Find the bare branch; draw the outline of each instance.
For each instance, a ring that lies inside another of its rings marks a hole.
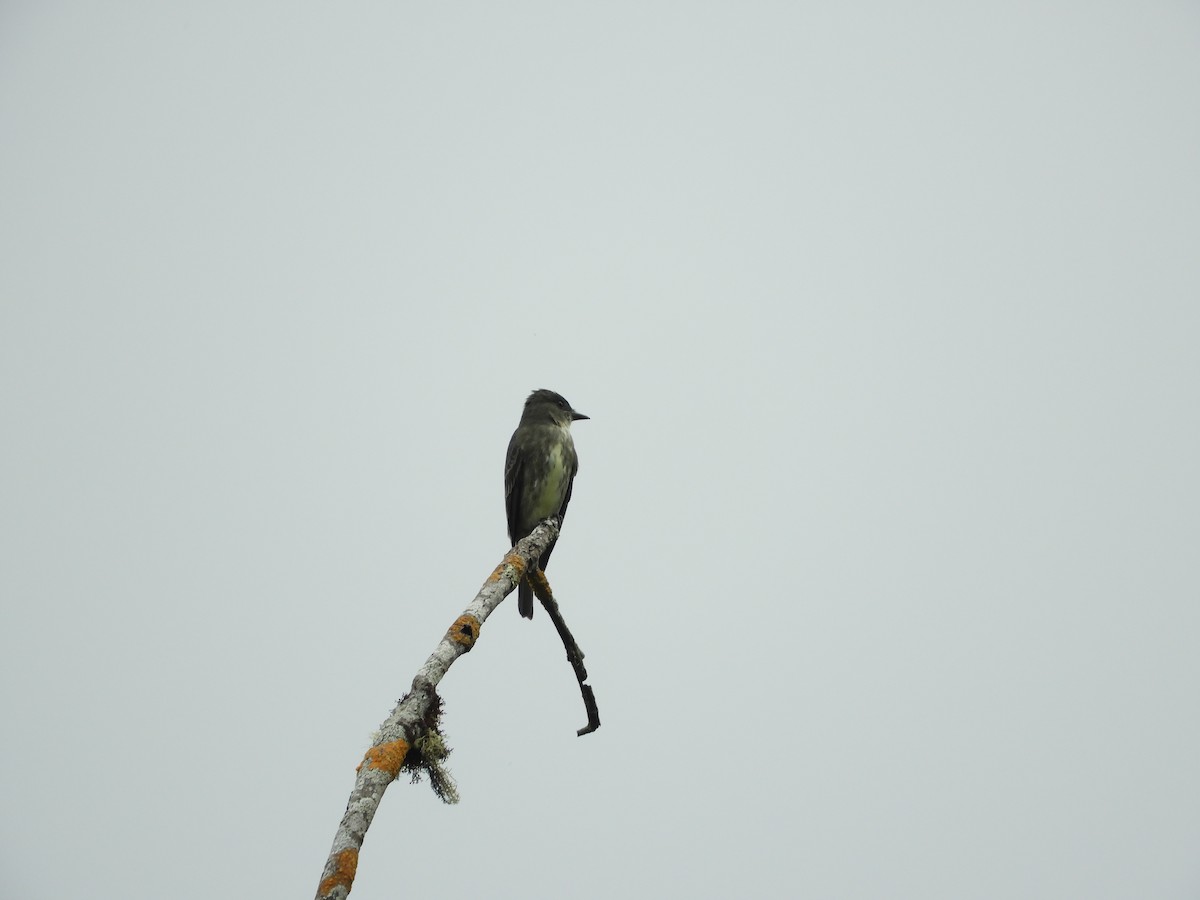
[[[596,731],[600,726],[599,714],[592,687],[584,683],[588,676],[583,660],[585,655],[567,626],[556,601],[553,596],[549,583],[543,571],[537,570],[528,579],[532,585],[535,593],[553,622],[562,642],[569,661],[575,673],[582,695],[588,720],[587,724],[576,732],[578,737]]]

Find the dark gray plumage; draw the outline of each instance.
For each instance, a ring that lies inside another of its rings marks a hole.
[[[574,410],[562,396],[550,390],[541,389],[533,392],[526,400],[520,422],[508,445],[505,467],[505,493],[509,536],[513,544],[530,534],[540,521],[551,516],[565,517],[578,467],[578,461],[570,431],[571,422],[590,418]],[[518,607],[522,617],[533,618],[533,592],[526,578],[518,586]],[[544,570],[555,546],[552,542],[537,562],[538,568]]]

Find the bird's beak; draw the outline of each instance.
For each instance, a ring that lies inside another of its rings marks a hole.
[[[572,410],[571,415],[572,421],[585,420],[591,419],[590,417],[577,411]]]

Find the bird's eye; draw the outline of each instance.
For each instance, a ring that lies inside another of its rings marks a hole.
[[[569,405],[565,399],[560,399],[558,402],[558,406],[563,409],[567,409]]]

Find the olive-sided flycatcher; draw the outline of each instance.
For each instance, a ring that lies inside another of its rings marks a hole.
[[[508,445],[505,467],[505,488],[508,531],[513,544],[530,534],[541,520],[553,516],[564,517],[571,497],[573,481],[578,469],[578,461],[570,431],[571,422],[590,418],[573,409],[566,399],[553,391],[542,389],[533,392],[526,400],[520,422]],[[533,593],[527,577],[518,586],[518,606],[521,616],[532,619],[533,614]],[[553,541],[537,561],[537,568],[544,570],[554,547]]]

